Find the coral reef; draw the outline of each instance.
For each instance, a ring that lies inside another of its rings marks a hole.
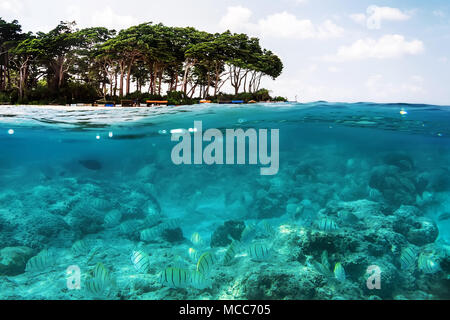
[[[241,235],[245,228],[245,223],[241,221],[226,221],[223,225],[218,227],[213,233],[211,237],[211,247],[224,247],[232,243],[232,239],[239,240],[241,239]]]
[[[26,247],[7,247],[0,250],[0,276],[14,276],[25,273],[25,267],[27,262],[33,255],[33,249]]]

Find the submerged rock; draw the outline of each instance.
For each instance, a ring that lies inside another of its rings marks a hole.
[[[256,271],[246,275],[241,284],[241,289],[243,294],[243,298],[251,300],[307,300],[316,298],[317,292],[325,284],[321,275],[308,269],[299,267],[293,268],[282,268],[275,267]]]
[[[241,235],[245,228],[245,223],[241,221],[226,221],[223,226],[218,227],[213,234],[211,238],[211,247],[224,247],[229,245],[232,241],[230,238],[237,240],[241,240]]]
[[[411,157],[406,154],[402,153],[392,153],[387,155],[383,158],[385,164],[395,166],[404,171],[408,171],[413,169],[414,165],[414,163]]]
[[[418,195],[417,185],[417,181],[415,181],[415,174],[408,172],[402,172],[397,166],[382,166],[374,169],[370,178],[369,185],[370,187],[379,191],[390,205],[396,206],[414,204],[416,200],[416,196]],[[421,191],[424,188],[420,188]]]
[[[421,211],[417,207],[411,206],[401,206],[394,214],[395,222],[393,226],[393,230],[405,236],[408,241],[409,242],[418,246],[421,246],[435,242],[439,234],[438,228],[435,222],[428,218],[424,217],[420,217]]]
[[[32,249],[27,247],[7,247],[0,250],[0,276],[15,276],[24,273],[27,261],[32,257],[34,253]]]
[[[96,171],[98,171],[102,169],[102,165],[99,161],[95,160],[80,160],[79,163],[85,168],[89,170]]]
[[[435,222],[430,219],[426,218],[419,218],[413,223],[406,236],[409,242],[416,245],[421,246],[435,242],[439,235],[439,231]]]
[[[166,229],[162,231],[161,236],[164,240],[171,243],[175,243],[184,241],[184,237],[181,228],[178,228],[174,229]]]

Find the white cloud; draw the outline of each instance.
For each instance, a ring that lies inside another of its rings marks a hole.
[[[66,8],[66,10],[67,20],[71,21],[75,21],[79,22],[81,19],[82,14],[79,6],[71,5]]]
[[[433,12],[433,16],[434,15],[438,17],[443,18],[447,15],[446,14],[443,10],[434,10]]]
[[[378,39],[367,38],[358,40],[349,46],[344,46],[340,47],[335,55],[322,58],[328,61],[345,61],[369,59],[390,59],[399,58],[408,55],[416,55],[420,54],[425,50],[423,42],[419,40],[415,40],[407,41],[403,35],[385,35]]]
[[[248,28],[249,24],[250,24],[249,20],[252,15],[252,11],[250,9],[239,6],[234,7],[229,7],[225,16],[223,16],[219,23],[220,27],[224,29],[228,29],[233,30],[237,29]]]
[[[337,67],[333,66],[330,66],[328,69],[329,72],[333,73],[337,73],[341,72],[341,69]]]
[[[297,39],[324,39],[338,37],[344,33],[344,29],[328,19],[320,25],[315,25],[310,19],[298,19],[295,15],[285,12],[272,14],[254,23],[250,21],[252,14],[251,10],[240,6],[235,7],[229,7],[226,14],[221,20],[219,24],[222,29],[229,29],[233,31],[241,31],[254,33],[266,37]]]
[[[359,24],[364,25],[366,24],[366,15],[362,13],[358,13],[356,14],[351,14],[350,17],[353,21]]]
[[[359,24],[366,25],[368,29],[381,29],[382,23],[384,21],[406,21],[411,17],[408,13],[404,12],[397,8],[387,7],[381,7],[374,5],[367,7],[366,14],[362,13],[358,13],[350,15],[350,18],[354,21]]]
[[[2,13],[5,12],[9,12],[15,14],[19,14],[22,9],[23,9],[23,5],[21,1],[17,0],[0,0],[0,9]]]
[[[421,76],[415,75],[411,76],[403,82],[395,81],[390,81],[380,74],[376,74],[369,77],[365,84],[366,87],[371,98],[376,100],[385,99],[389,100],[402,99],[406,96],[411,98],[418,97],[422,97],[426,92],[423,86],[424,80]]]
[[[92,25],[105,27],[118,30],[124,28],[129,27],[133,25],[138,23],[135,18],[129,15],[122,15],[115,13],[111,7],[107,6],[104,10],[93,13],[91,20]]]

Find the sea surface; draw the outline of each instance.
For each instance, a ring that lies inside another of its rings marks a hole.
[[[308,104],[205,105],[153,108],[80,109],[0,106],[0,299],[150,299],[268,299],[366,300],[371,299],[450,299],[450,107],[428,105],[315,102]],[[171,141],[171,132],[194,129],[194,121],[202,121],[203,130],[215,128],[224,133],[229,129],[279,129],[279,173],[265,177],[260,174],[261,165],[175,165],[170,157],[177,142]]]

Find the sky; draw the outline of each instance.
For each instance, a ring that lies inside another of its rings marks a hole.
[[[265,79],[262,85],[271,90],[272,95],[277,95],[304,102],[324,100],[338,102],[396,102],[450,105],[450,0],[393,0],[389,1],[363,0],[174,0],[167,1],[144,0],[0,0],[0,17],[7,20],[17,19],[26,31],[49,31],[61,21],[77,21],[79,27],[102,26],[119,29],[145,22],[163,23],[170,26],[191,26],[209,32],[241,32],[260,38],[262,46],[279,55],[285,65],[283,73],[277,80]]]

